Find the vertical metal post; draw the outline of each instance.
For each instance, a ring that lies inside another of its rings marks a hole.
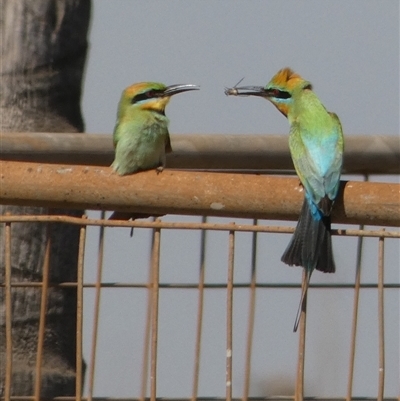
[[[92,401],[93,397],[95,374],[96,353],[97,349],[98,330],[99,322],[100,305],[101,293],[102,271],[103,267],[104,245],[104,237],[105,227],[100,225],[99,230],[98,257],[97,264],[97,274],[95,286],[95,295],[94,316],[92,336],[91,358],[90,360],[89,373],[88,396],[88,401]],[[105,218],[105,211],[101,211],[101,215],[100,217],[103,221]]]
[[[151,341],[152,317],[152,310],[153,272],[153,256],[154,250],[155,232],[155,228],[152,231],[152,241],[150,255],[150,259],[148,276],[147,293],[147,299],[146,322],[144,336],[143,354],[142,365],[142,371],[141,390],[140,401],[145,401],[147,393],[148,380],[149,370],[149,365],[150,345]],[[154,221],[154,217],[152,220]]]
[[[13,346],[12,348],[12,302],[11,279],[11,223],[7,222],[5,226],[5,308],[6,306],[5,315],[6,341],[6,364],[4,396],[6,401],[9,401],[11,396],[12,372]]]
[[[152,260],[153,282],[152,300],[151,339],[151,360],[150,383],[150,401],[156,401],[157,368],[157,355],[158,333],[158,317],[159,295],[159,269],[160,247],[160,239],[161,233],[159,228],[157,228],[154,233],[154,239]]]
[[[227,334],[226,357],[226,401],[232,401],[232,359],[233,337],[232,333],[233,329],[233,290],[234,268],[234,252],[235,232],[230,230],[229,235],[229,244],[228,267],[227,290]]]
[[[378,392],[377,401],[383,401],[384,397],[385,364],[385,352],[384,329],[384,238],[380,236],[379,240],[378,259],[378,313],[379,335],[379,375]]]
[[[76,341],[76,401],[81,401],[82,396],[83,374],[83,369],[82,365],[83,361],[82,342],[83,332],[83,272],[85,248],[86,234],[86,226],[84,225],[80,227],[79,249],[78,253],[77,276],[77,318]]]
[[[192,401],[196,401],[198,392],[200,365],[201,341],[204,298],[205,265],[206,239],[207,230],[201,230],[200,251],[200,259],[199,282],[198,286],[199,296],[198,300],[197,321],[196,336],[195,345],[195,362],[193,378],[193,382]],[[202,217],[202,223],[207,223],[207,217]]]
[[[252,232],[252,246],[251,269],[250,294],[248,321],[247,341],[246,348],[245,370],[245,374],[243,396],[243,401],[247,401],[249,396],[250,388],[251,364],[252,349],[254,328],[255,319],[256,289],[256,269],[257,247],[257,232]],[[253,225],[257,225],[259,220],[255,219],[253,221]]]
[[[360,288],[362,259],[363,237],[362,237],[358,237],[356,263],[355,287],[354,291],[353,312],[352,327],[351,334],[350,355],[349,370],[347,392],[346,401],[352,401],[352,392],[354,372],[356,341],[357,332],[358,316],[359,300]],[[363,226],[359,227],[362,231]]]
[[[41,385],[41,369],[42,365],[44,344],[45,330],[46,319],[47,299],[48,292],[49,272],[50,259],[51,247],[51,226],[48,222],[46,232],[47,238],[42,273],[42,288],[41,301],[39,323],[37,352],[36,363],[35,387],[34,396],[35,401],[40,401]]]
[[[306,331],[306,320],[307,298],[307,292],[304,296],[302,308],[300,317],[299,330],[299,342],[298,357],[297,374],[295,396],[295,401],[303,401],[304,393],[304,377],[305,355]],[[305,268],[303,268],[302,281],[302,290],[307,284],[307,272]]]

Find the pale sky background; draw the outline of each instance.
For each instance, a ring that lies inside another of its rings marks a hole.
[[[201,91],[174,96],[167,108],[171,133],[256,134],[288,134],[288,122],[270,103],[258,98],[227,98],[222,90],[244,77],[243,85],[265,85],[280,68],[288,66],[313,83],[315,91],[328,109],[339,115],[346,135],[367,134],[399,135],[399,2],[394,0],[378,1],[361,0],[299,1],[292,0],[246,1],[211,0],[207,1],[175,1],[93,0],[90,48],[84,85],[83,110],[87,133],[111,133],[114,128],[117,105],[121,92],[126,86],[139,81],[159,81],[167,84],[192,83],[201,85]],[[102,292],[100,331],[95,391],[95,396],[134,397],[139,396],[146,294],[144,290],[106,290]],[[353,290],[310,290],[306,358],[306,396],[342,397],[346,394]],[[294,387],[298,340],[292,329],[300,294],[299,290],[258,290],[257,295],[256,324],[250,396],[291,395]],[[160,321],[158,397],[187,397],[191,395],[197,292],[192,290],[164,290],[160,296]],[[225,396],[225,290],[206,292],[199,396]],[[137,230],[131,239],[128,229],[107,229],[106,235],[104,282],[143,282],[147,280],[150,230]],[[376,397],[378,380],[377,299],[375,290],[362,290],[353,395]],[[197,283],[198,277],[200,232],[164,232],[162,237],[161,264],[161,282]],[[259,282],[301,282],[301,268],[288,268],[280,262],[280,257],[289,240],[289,235],[260,235],[257,265]],[[386,290],[385,302],[386,346],[386,398],[399,395],[399,290]],[[244,355],[249,294],[247,290],[237,290],[234,296],[234,354],[233,393],[238,397],[242,396]],[[354,282],[356,240],[335,237],[334,244],[337,271],[335,275],[314,274],[312,282]],[[227,233],[211,233],[208,238],[206,282],[226,282],[227,269]],[[235,264],[235,281],[248,282],[250,278],[250,234],[238,234]],[[370,239],[365,242],[362,282],[377,282],[377,240]],[[387,240],[385,282],[399,283],[399,241]],[[98,229],[91,229],[88,235],[85,281],[93,283],[95,276]],[[93,306],[93,290],[85,290],[85,323],[84,356],[89,362]],[[198,221],[197,217],[186,217],[185,221]]]

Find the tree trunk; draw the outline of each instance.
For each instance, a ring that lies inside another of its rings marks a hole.
[[[82,132],[84,127],[80,109],[81,85],[87,48],[87,35],[90,13],[90,0],[0,0],[0,131]],[[48,294],[42,372],[42,397],[75,395],[76,303],[76,288],[49,288]],[[34,390],[36,358],[41,289],[33,287],[12,287],[12,330],[13,344],[12,395],[33,395]],[[12,228],[12,250],[11,261],[13,282],[42,281],[42,273],[47,237],[47,228],[45,224],[27,223],[13,223]],[[52,223],[49,227],[51,239],[50,272],[50,282],[76,281],[79,227]],[[0,288],[0,393],[4,390],[5,372],[5,301],[4,286]],[[53,210],[29,207],[0,206],[0,213],[23,214],[44,214],[53,213],[81,215],[81,211]],[[4,239],[4,225],[0,225],[0,281],[4,283],[5,262]]]

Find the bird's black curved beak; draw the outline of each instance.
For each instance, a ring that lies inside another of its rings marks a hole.
[[[194,90],[198,90],[201,88],[197,85],[191,84],[177,84],[169,86],[163,91],[162,95],[165,96],[170,96],[183,92]]]
[[[264,87],[260,86],[245,86],[241,87],[225,88],[225,95],[230,96],[255,96],[266,97],[268,96],[268,92]]]

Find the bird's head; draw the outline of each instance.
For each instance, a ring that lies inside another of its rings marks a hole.
[[[299,75],[295,73],[289,68],[285,68],[278,71],[278,72],[265,87],[257,86],[248,86],[229,88],[225,90],[226,95],[243,96],[256,96],[263,97],[271,101],[283,115],[287,116],[297,94],[304,90],[312,89],[311,83],[305,80]]]
[[[182,92],[201,89],[197,85],[189,84],[182,84],[167,86],[161,83],[151,82],[140,82],[142,83],[137,83],[130,86],[123,91],[119,105],[118,114],[119,119],[123,118],[124,113],[130,115],[129,111],[148,110],[164,115],[165,113],[165,108],[169,101],[171,96]]]

